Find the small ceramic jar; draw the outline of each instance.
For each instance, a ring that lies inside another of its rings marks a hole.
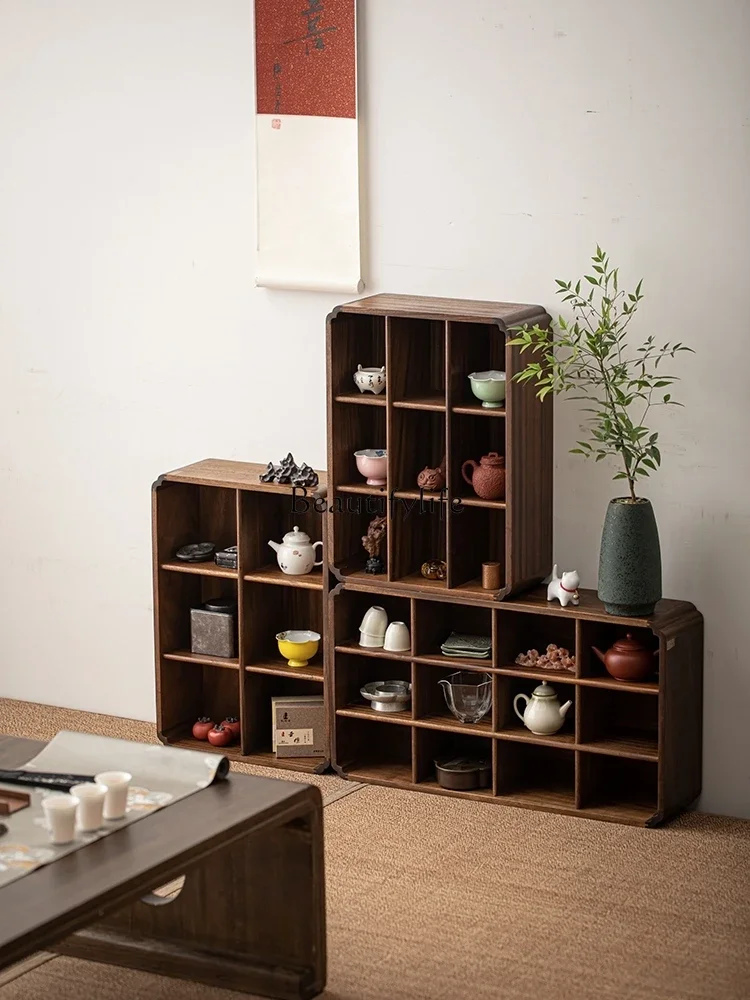
[[[354,374],[353,379],[355,384],[359,389],[361,393],[368,391],[374,394],[379,394],[384,390],[386,383],[386,374],[384,366],[379,368],[375,367],[364,368],[359,364],[357,370]]]

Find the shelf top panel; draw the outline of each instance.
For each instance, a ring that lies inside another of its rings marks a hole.
[[[210,458],[168,472],[163,478],[167,480],[186,483],[290,495],[292,491],[292,485],[268,484],[260,482],[259,477],[266,469],[267,464],[251,463]],[[306,489],[311,496],[320,486],[326,486],[327,478],[325,471],[315,470],[319,478],[319,487]]]
[[[546,314],[544,307],[540,305],[392,294],[380,294],[349,302],[339,307],[333,312],[359,313],[369,315],[385,315],[442,320],[484,323],[497,320],[504,325],[521,323]]]
[[[580,602],[577,608],[571,605],[563,609],[557,601],[547,602],[546,587],[539,587],[517,597],[501,600],[497,599],[497,591],[483,590],[476,581],[453,588],[430,586],[429,582],[415,577],[390,582],[384,577],[365,573],[359,566],[355,570],[345,565],[332,570],[347,589],[425,599],[432,599],[461,604],[471,604],[495,607],[500,611],[525,612],[601,622],[634,628],[648,628],[657,633],[679,619],[692,617],[699,621],[701,616],[692,603],[686,601],[663,599],[657,603],[655,614],[647,618],[630,618],[608,615],[594,590],[579,589]]]

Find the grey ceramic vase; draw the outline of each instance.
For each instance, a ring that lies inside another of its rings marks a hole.
[[[629,503],[616,499],[609,502],[602,533],[598,581],[598,595],[608,614],[630,617],[646,616],[653,613],[655,604],[662,597],[661,560],[658,530],[651,502],[643,499],[636,503]]]

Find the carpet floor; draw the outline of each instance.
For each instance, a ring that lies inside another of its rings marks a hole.
[[[326,797],[325,821],[328,911],[329,980],[322,1000],[536,1000],[541,996],[572,1000],[747,1000],[750,988],[750,822],[690,813],[663,829],[646,830],[344,782],[335,777],[272,772],[274,776],[316,782]],[[0,988],[0,1000],[122,1000],[239,1000],[246,995],[64,958],[39,959],[17,970]],[[0,732],[46,738],[64,727],[152,741],[154,728],[145,724],[0,700]]]

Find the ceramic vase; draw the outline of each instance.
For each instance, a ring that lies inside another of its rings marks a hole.
[[[629,617],[640,617],[652,614],[656,603],[662,596],[661,559],[658,530],[651,502],[642,498],[633,504],[620,498],[610,501],[605,518],[601,543],[598,582],[598,595],[608,614]]]

